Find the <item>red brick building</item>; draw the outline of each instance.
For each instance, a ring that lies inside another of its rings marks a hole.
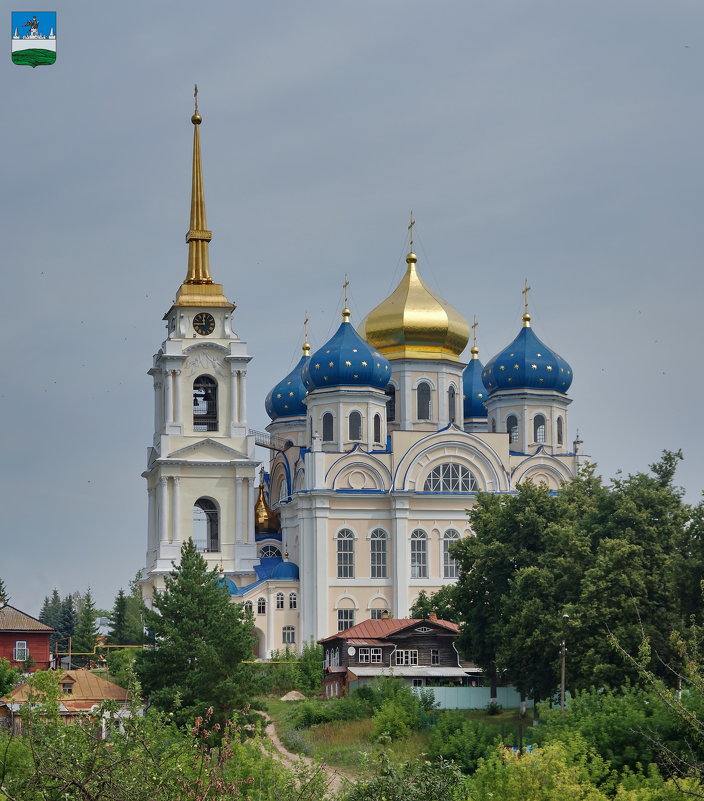
[[[51,667],[50,636],[55,630],[37,619],[9,605],[0,608],[0,657],[9,660],[12,666],[21,667],[31,663],[31,672],[37,669],[47,669]]]

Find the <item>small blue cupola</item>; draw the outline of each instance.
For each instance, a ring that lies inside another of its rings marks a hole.
[[[490,360],[482,372],[483,381],[490,395],[499,390],[529,389],[534,390],[551,390],[566,394],[572,382],[572,369],[565,359],[544,344],[535,334],[530,324],[531,317],[527,310],[523,317],[523,326],[517,337],[504,349]]]
[[[303,400],[308,393],[303,382],[302,373],[310,359],[310,344],[306,341],[302,347],[303,355],[292,371],[273,387],[266,397],[265,402],[266,411],[272,421],[282,418],[295,417],[305,417],[307,411]]]
[[[350,311],[345,307],[342,312],[343,321],[333,337],[315,353],[302,369],[302,379],[306,389],[310,392],[316,389],[343,386],[370,386],[383,391],[388,384],[391,373],[390,362],[360,336],[350,322]]]
[[[465,419],[474,418],[487,418],[487,412],[484,406],[484,402],[488,396],[487,390],[482,377],[483,366],[478,357],[479,351],[475,344],[471,349],[471,360],[463,372],[463,413]]]

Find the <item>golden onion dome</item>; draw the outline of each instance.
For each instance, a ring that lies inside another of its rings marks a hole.
[[[264,482],[260,481],[258,496],[255,506],[254,514],[255,520],[255,534],[279,533],[281,531],[280,514],[278,511],[272,510],[267,502],[265,494]]]
[[[360,326],[360,334],[374,347],[389,359],[433,359],[442,358],[457,362],[468,341],[470,329],[468,323],[462,315],[448,303],[437,296],[426,286],[416,269],[417,255],[411,251],[406,258],[407,270],[400,283],[391,295],[369,313]]]

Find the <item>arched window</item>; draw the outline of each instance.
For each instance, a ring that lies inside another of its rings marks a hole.
[[[289,645],[295,643],[295,628],[292,626],[284,626],[282,630],[282,641],[284,645]]]
[[[417,416],[418,420],[430,420],[431,416],[431,389],[429,384],[425,382],[421,382],[417,387],[416,391],[417,399]]]
[[[456,422],[456,391],[454,386],[450,386],[448,393],[448,419],[450,423]]]
[[[216,504],[210,498],[199,498],[195,503],[193,509],[193,532],[192,536],[195,547],[200,552],[219,552],[219,516]]]
[[[370,535],[371,565],[371,578],[387,578],[387,537],[386,533],[383,529],[377,528],[372,531]]]
[[[262,547],[260,554],[260,558],[281,558],[281,554],[280,550],[276,547],[272,545],[266,545]]]
[[[280,592],[279,591],[276,595],[276,609],[279,610],[283,610],[284,608],[284,593]]]
[[[491,431],[492,433],[496,433],[496,419],[494,418],[492,418],[491,425]]]
[[[373,424],[373,437],[375,443],[381,443],[381,436],[382,424],[381,417],[379,414],[375,414]]]
[[[337,535],[337,572],[338,578],[354,578],[354,534],[348,529],[341,529]]]
[[[539,443],[544,443],[546,440],[546,423],[544,415],[536,415],[533,422],[534,442]]]
[[[244,608],[246,613],[252,614],[253,610],[253,605],[251,600],[247,600],[244,604]]]
[[[358,441],[362,439],[362,419],[361,414],[357,411],[352,411],[349,415],[348,425],[349,431],[349,439],[353,441]]]
[[[389,384],[386,388],[385,393],[388,398],[386,409],[386,418],[388,422],[393,422],[396,418],[396,390],[393,384]]]
[[[560,417],[558,417],[557,422],[557,444],[562,446],[563,442],[563,419]]]
[[[509,435],[509,442],[514,443],[518,442],[518,421],[516,415],[510,415],[507,419],[506,425],[507,427],[507,432]]]
[[[459,532],[453,529],[449,529],[444,533],[443,542],[443,574],[444,578],[457,578],[458,574],[458,569],[456,560],[450,554],[450,546],[455,542],[459,540],[460,536]]]
[[[426,532],[420,529],[416,529],[411,534],[411,578],[428,578],[427,544],[427,536]]]
[[[193,431],[216,431],[218,427],[217,400],[217,382],[209,376],[200,376],[193,382]]]
[[[262,615],[266,614],[266,599],[263,597],[259,597],[257,601],[257,614]]]
[[[333,416],[331,412],[326,412],[322,418],[322,438],[324,442],[329,442],[333,441],[334,437],[333,424]]]
[[[424,491],[429,492],[476,492],[479,488],[475,477],[468,468],[461,464],[451,463],[441,463],[431,470],[424,484]]]
[[[294,591],[289,594],[289,610],[293,610],[297,609],[297,595]]]

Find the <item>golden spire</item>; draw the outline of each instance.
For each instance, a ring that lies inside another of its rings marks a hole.
[[[303,355],[308,357],[310,354],[311,346],[309,342],[309,332],[308,328],[309,320],[308,314],[306,311],[304,321],[304,342],[302,347]]]
[[[202,171],[199,127],[202,121],[197,102],[198,89],[196,84],[194,92],[195,109],[191,118],[194,128],[192,174],[191,204],[189,229],[186,238],[189,250],[187,275],[178,292],[175,306],[188,306],[235,307],[223,294],[223,286],[214,283],[210,274],[208,245],[212,238],[212,233],[207,227]]]
[[[471,359],[478,359],[479,350],[477,346],[477,337],[476,330],[478,326],[478,322],[475,314],[473,318],[473,323],[471,327],[472,331],[473,339],[473,345],[470,351],[471,355]]]
[[[255,505],[254,515],[255,519],[255,532],[260,534],[267,533],[275,533],[280,531],[280,521],[279,512],[272,510],[267,502],[265,494],[264,470],[263,466],[260,471],[260,481],[258,495]]]
[[[524,327],[530,327],[531,316],[528,311],[528,294],[531,289],[526,278],[524,288],[521,293],[524,295],[524,313],[522,317]]]
[[[342,316],[343,322],[349,322],[351,313],[348,307],[348,292],[349,282],[347,274],[345,274],[345,279],[343,284],[344,300],[344,307],[342,311]]]

